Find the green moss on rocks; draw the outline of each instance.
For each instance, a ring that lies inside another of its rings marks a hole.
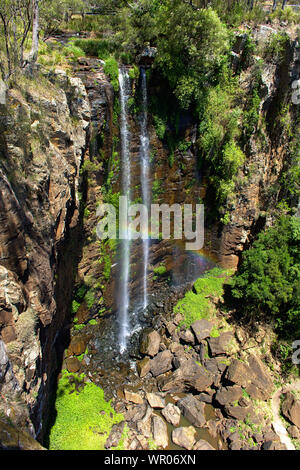
[[[193,322],[200,319],[206,319],[208,320],[214,318],[216,311],[215,304],[210,300],[213,298],[221,299],[223,292],[223,287],[228,277],[232,274],[232,270],[224,270],[220,268],[214,268],[208,272],[194,283],[193,290],[189,291],[185,294],[184,298],[179,301],[174,308],[174,314],[181,313],[184,318],[182,324],[186,328],[190,327]],[[215,328],[214,335],[215,337],[219,335],[218,331]]]
[[[92,383],[87,383],[83,384],[83,377],[63,371],[62,376],[59,382],[57,392],[57,396],[55,405],[57,414],[55,422],[50,432],[50,450],[103,450],[111,429],[113,425],[121,422],[124,418],[122,414],[117,414],[112,407],[110,402],[105,401],[103,390]],[[122,437],[117,449],[122,449],[125,435]]]

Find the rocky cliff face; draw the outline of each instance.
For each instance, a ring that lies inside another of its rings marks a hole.
[[[57,365],[56,340],[59,331],[66,323],[70,308],[74,261],[76,257],[76,234],[79,212],[78,190],[79,184],[79,170],[86,147],[91,113],[86,91],[80,79],[70,78],[63,72],[58,71],[49,78],[39,75],[33,80],[23,77],[15,88],[8,91],[6,106],[1,106],[0,183],[0,293],[1,371],[0,386],[2,411],[35,434],[40,432],[49,399],[51,376]]]
[[[271,215],[280,198],[280,190],[282,182],[282,176],[290,157],[291,147],[291,138],[288,121],[295,121],[297,106],[292,103],[292,83],[299,77],[300,55],[298,42],[291,37],[285,46],[282,59],[277,62],[275,58],[264,62],[261,71],[262,84],[259,108],[259,123],[264,122],[263,130],[257,130],[251,136],[245,149],[247,158],[246,163],[238,174],[239,181],[236,186],[236,199],[228,202],[226,209],[230,215],[230,222],[225,226],[219,223],[214,224],[207,232],[208,241],[222,266],[236,268],[243,250],[250,244],[254,236],[271,220],[266,220],[266,211]],[[271,28],[262,26],[253,31],[253,37],[259,48],[266,44],[272,34],[277,32]],[[252,85],[251,80],[254,65],[253,63],[240,75],[240,87],[249,93]],[[243,48],[242,42],[235,59],[242,61]],[[289,111],[290,115],[284,115],[284,109]],[[259,62],[260,57],[254,59]]]

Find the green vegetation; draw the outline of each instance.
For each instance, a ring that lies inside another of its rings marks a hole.
[[[112,56],[111,56],[105,60],[104,69],[105,74],[109,77],[113,87],[114,91],[117,92],[119,91],[119,83],[118,79],[119,73],[119,69],[117,60]]]
[[[272,23],[278,20],[282,22],[287,22],[290,24],[299,23],[299,14],[298,12],[293,10],[291,6],[287,6],[283,9],[282,8],[278,8],[270,15],[270,19]]]
[[[74,39],[73,42],[74,46],[79,47],[87,55],[91,56],[98,57],[103,60],[105,60],[113,53],[113,49],[112,45],[110,41],[105,39]]]
[[[179,301],[174,308],[174,313],[180,313],[184,316],[183,325],[187,328],[195,321],[201,319],[210,319],[214,317],[216,312],[215,305],[210,301],[210,296],[221,299],[224,291],[224,284],[228,282],[228,277],[233,273],[229,270],[224,270],[220,268],[214,268],[206,273],[194,283],[193,290],[189,291],[185,294],[184,298]],[[216,337],[220,334],[215,328],[212,334]]]
[[[167,270],[166,266],[162,263],[159,263],[161,264],[157,267],[153,269],[154,276],[153,277],[154,280],[158,279],[158,277],[160,277],[164,276],[167,272]]]
[[[138,66],[135,65],[129,69],[129,76],[131,80],[138,80],[140,72],[140,70]]]
[[[163,190],[162,181],[158,179],[156,179],[153,181],[152,188],[152,194],[154,203],[158,199],[159,195],[163,193]]]
[[[63,371],[62,376],[58,384],[57,395],[55,406],[57,414],[55,422],[50,432],[50,450],[103,450],[107,438],[110,432],[112,425],[118,423],[124,419],[123,415],[116,413],[109,402],[105,402],[103,390],[92,383],[88,383],[84,384],[84,379],[83,375],[80,376]],[[126,430],[123,433],[123,437],[117,449],[122,449]]]
[[[81,167],[81,173],[87,172],[87,173],[89,176],[102,170],[103,164],[102,162],[91,161],[90,159],[86,159],[83,163]]]
[[[273,33],[271,36],[265,49],[265,56],[266,58],[274,63],[278,64],[278,63],[282,62],[285,56],[286,48],[289,41],[289,36],[284,32],[279,32],[277,33]]]
[[[71,310],[72,316],[74,317],[73,321],[75,330],[79,330],[81,329],[85,326],[83,325],[77,325],[78,319],[75,317],[79,309],[83,302],[85,302],[87,308],[90,309],[95,305],[96,301],[95,293],[94,289],[88,287],[88,286],[84,284],[79,287],[75,293],[72,301]]]
[[[199,98],[199,93],[201,86],[223,61],[223,55],[229,50],[228,32],[215,11],[210,8],[195,10],[189,7],[180,0],[166,0],[164,8],[159,9],[158,20],[161,30],[161,34],[157,40],[158,50],[157,62],[163,74],[168,80],[182,107],[187,109],[193,100]]]
[[[93,306],[95,302],[95,296],[93,291],[92,290],[88,290],[85,295],[84,297],[84,301],[85,301],[88,308],[89,309],[91,309]]]
[[[300,334],[300,256],[299,252],[300,232],[300,220],[296,217],[286,215],[280,217],[274,226],[259,234],[258,239],[254,242],[252,247],[243,254],[243,261],[239,270],[232,281],[232,294],[239,302],[239,310],[244,317],[268,321],[274,323],[276,330],[282,338],[297,338]]]

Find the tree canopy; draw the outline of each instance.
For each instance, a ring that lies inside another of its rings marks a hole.
[[[300,329],[300,219],[294,216],[282,216],[274,226],[259,234],[258,238],[250,249],[244,252],[241,266],[232,283],[232,294],[239,302],[239,309],[244,315],[273,322],[281,336],[285,338],[299,338]]]

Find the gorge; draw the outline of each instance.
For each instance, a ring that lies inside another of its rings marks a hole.
[[[8,81],[4,75],[0,104],[0,449],[99,450],[268,450],[299,449],[300,433],[299,365],[292,362],[292,342],[299,339],[299,213],[299,106],[292,97],[300,74],[298,13],[266,12],[265,7],[252,13],[245,7],[239,14],[215,1],[212,8],[201,4],[198,9],[178,0],[158,3],[148,0],[133,7],[116,2],[116,14],[72,15],[40,42],[37,62],[17,71]],[[150,226],[140,239],[133,239],[124,215],[119,213],[119,198],[126,195],[128,204],[140,204],[150,209],[151,204],[205,206],[204,248],[197,251],[186,250],[185,240],[163,239],[161,227],[158,238],[151,238]],[[100,204],[111,204],[118,215],[118,239],[100,239],[97,234]],[[5,49],[0,48],[3,67],[7,64]],[[31,50],[30,41],[25,48],[25,54]]]

